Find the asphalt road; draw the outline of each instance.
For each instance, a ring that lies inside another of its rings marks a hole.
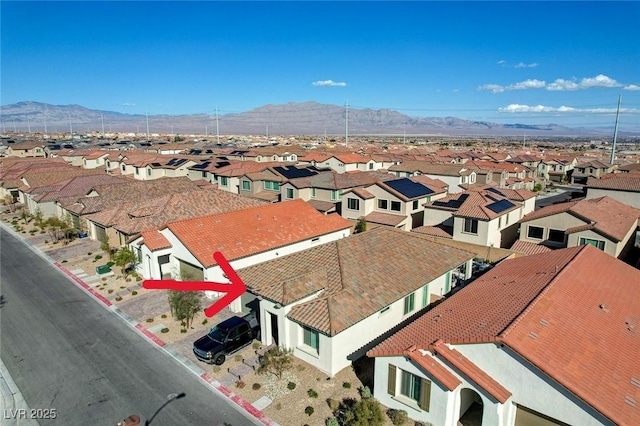
[[[153,421],[152,425],[244,425],[258,423],[240,411],[227,400],[206,386],[193,374],[168,355],[147,341],[118,317],[93,300],[53,266],[3,229],[0,229],[0,290],[6,302],[0,310],[0,356],[31,409],[56,409],[57,418],[53,420],[38,420],[43,425],[113,425],[131,414],[138,414],[142,419],[142,425],[166,400],[168,394],[185,392],[187,397],[170,402]]]

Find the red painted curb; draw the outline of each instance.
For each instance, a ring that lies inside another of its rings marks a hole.
[[[163,347],[167,344],[155,335],[138,323],[138,324],[135,325],[136,330],[137,329],[159,346]]]
[[[102,302],[107,306],[112,306],[112,303],[106,298],[94,289],[61,265],[60,263],[54,261],[54,266],[55,266],[81,286]]]
[[[206,381],[211,384],[224,395],[227,397],[265,425],[273,425],[273,423],[263,412],[259,410],[247,401],[243,399],[238,395],[234,393],[224,386],[218,383],[207,373],[203,373],[200,377]]]

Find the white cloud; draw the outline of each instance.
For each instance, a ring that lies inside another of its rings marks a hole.
[[[502,66],[506,66],[507,62],[504,60],[499,60],[497,63],[497,64]]]
[[[136,104],[135,103],[125,102],[126,103],[122,103],[121,106],[136,106]]]
[[[313,86],[328,87],[326,86],[333,87],[345,87],[347,84],[344,82],[336,82],[332,80],[323,80],[319,81],[316,81],[312,83]]]
[[[513,67],[515,68],[534,68],[538,66],[540,64],[536,63],[531,63],[527,64],[527,63],[520,62]]]
[[[616,113],[617,109],[615,108],[577,108],[565,106],[555,107],[540,105],[533,106],[516,104],[511,104],[505,107],[498,108],[498,112],[511,113],[574,113],[609,114]],[[621,108],[620,113],[628,113],[635,114],[640,113],[640,109]]]
[[[549,91],[567,91],[580,90],[594,88],[611,88],[624,86],[623,84],[603,74],[600,74],[594,77],[583,78],[579,81],[575,79],[569,80],[561,79],[557,79],[553,82],[548,84],[543,80],[531,79],[505,86],[493,84],[487,84],[479,86],[477,90],[487,90],[493,93],[501,93],[506,91],[532,89],[545,89]],[[624,87],[625,90],[640,90],[640,86],[631,84]]]

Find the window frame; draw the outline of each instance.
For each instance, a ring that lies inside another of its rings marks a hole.
[[[402,212],[402,203],[399,201],[397,201],[391,200],[390,207],[390,211]],[[397,205],[397,209],[394,208],[394,205]]]
[[[478,219],[470,218],[464,218],[463,229],[463,233],[469,234],[478,235],[478,223],[479,223]]]
[[[349,210],[358,211],[360,210],[359,206],[359,202],[360,200],[356,198],[347,198],[347,209]],[[352,204],[356,205],[354,206],[356,207],[352,207]]]
[[[319,353],[319,332],[310,328],[305,326],[301,326],[302,328],[302,343],[306,346],[316,351],[316,353]],[[313,344],[315,339],[315,345]]]
[[[385,199],[378,199],[377,202],[377,209],[380,210],[388,210],[389,204],[389,200]],[[381,207],[381,203],[384,203],[384,207]]]
[[[563,244],[566,242],[566,236],[564,231],[562,230],[549,228],[547,240],[551,242]],[[562,240],[552,238],[552,235],[557,233],[562,235]]]
[[[412,292],[412,293],[404,297],[403,315],[407,315],[414,311],[415,309],[415,292]]]
[[[220,176],[220,186],[227,187],[229,182],[228,181],[228,177],[224,176]]]
[[[294,197],[294,189],[292,188],[286,188],[285,194],[285,198],[288,199],[293,199]]]
[[[242,190],[247,191],[251,191],[251,182],[247,180],[242,180],[241,187]]]
[[[527,228],[527,238],[531,239],[542,240],[544,239],[544,231],[545,231],[544,227],[537,226],[533,225],[528,225]],[[540,237],[538,237],[534,235],[532,235],[532,230],[536,229],[534,230],[540,230]]]
[[[579,245],[584,245],[589,244],[603,251],[605,250],[606,242],[605,240],[601,240],[593,238],[581,237],[578,239]],[[596,242],[598,244],[593,244],[592,242]]]

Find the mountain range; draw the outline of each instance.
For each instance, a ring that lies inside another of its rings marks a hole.
[[[576,128],[549,124],[542,125],[501,124],[484,121],[474,121],[451,117],[413,117],[388,109],[348,109],[344,107],[314,102],[290,103],[278,105],[266,105],[243,113],[219,115],[200,114],[182,115],[154,115],[128,114],[110,111],[93,110],[77,105],[54,105],[30,101],[0,106],[3,131],[64,132],[71,130],[78,133],[97,131],[147,133],[147,124],[149,133],[182,134],[248,134],[293,135],[350,135],[403,135],[486,136],[529,136],[533,137],[580,136],[611,137],[611,129]]]

